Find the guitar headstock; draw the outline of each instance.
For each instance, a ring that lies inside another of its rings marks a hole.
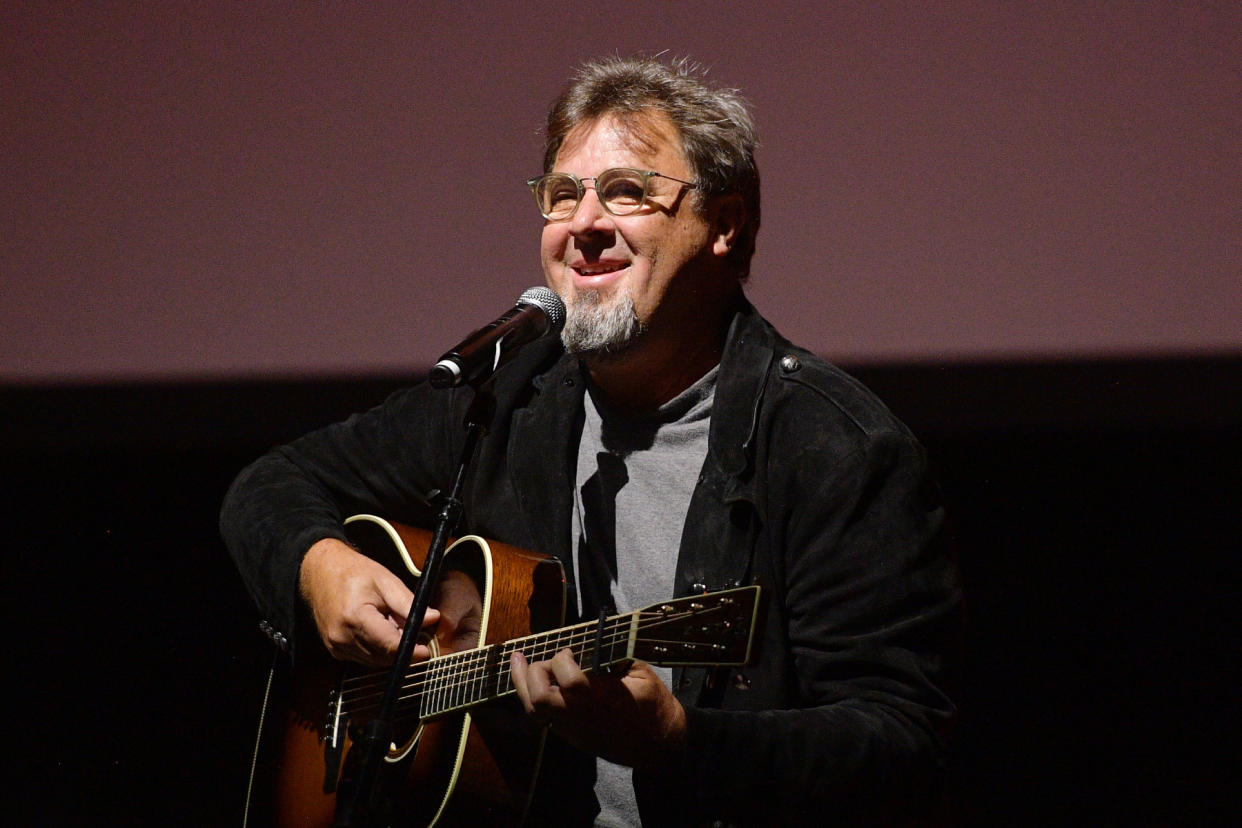
[[[701,594],[654,604],[639,611],[633,651],[634,658],[662,666],[700,666],[711,665],[742,666],[748,661],[758,606],[759,586],[747,586],[717,592]]]

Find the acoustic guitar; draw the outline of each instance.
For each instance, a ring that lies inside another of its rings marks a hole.
[[[517,650],[536,662],[569,647],[584,670],[600,669],[638,659],[660,666],[742,666],[749,658],[760,587],[750,586],[676,599],[596,621],[564,627],[564,572],[556,559],[467,535],[446,549],[445,569],[469,577],[479,619],[478,639],[467,646],[441,631],[426,641],[434,655],[407,668],[397,712],[397,732],[387,752],[379,788],[390,809],[384,819],[402,826],[520,824],[533,792],[546,732],[522,712],[510,679],[509,658]],[[322,651],[308,654],[301,648],[293,670],[290,709],[277,728],[282,731],[275,772],[272,821],[277,825],[333,826],[338,797],[347,795],[356,758],[351,752],[352,739],[378,711],[389,672],[342,665]],[[356,515],[345,522],[350,541],[363,552],[404,577],[413,590],[430,541],[430,533],[369,515]]]

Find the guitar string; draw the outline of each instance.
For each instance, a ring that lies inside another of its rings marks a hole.
[[[577,642],[593,639],[596,634],[596,623],[587,623],[504,642],[499,646],[510,646],[512,650],[528,651],[532,655],[558,651]],[[458,671],[458,663],[484,658],[496,645],[490,645],[479,648],[447,654],[413,665],[411,671],[404,677],[408,680],[416,677],[438,679]],[[348,678],[343,683],[347,686],[346,695],[373,683],[382,684],[388,675],[381,671]],[[617,616],[606,621],[612,622],[605,630],[614,634],[619,630],[627,633],[632,623],[629,616]],[[639,622],[639,630],[647,629],[663,620],[678,620],[668,616],[660,616],[655,621]]]
[[[438,679],[457,670],[456,664],[484,657],[497,645],[490,645],[479,648],[446,654],[410,666],[411,670],[405,677],[406,681],[415,678]],[[579,639],[587,632],[594,636],[594,624],[583,624],[504,642],[501,645],[513,645],[514,649],[528,650],[532,653],[545,653],[552,644],[564,644],[566,640],[572,642]],[[349,678],[342,682],[349,688],[343,691],[348,694],[372,684],[383,684],[388,674],[382,671]],[[619,626],[614,623],[610,631],[615,633]],[[630,623],[627,619],[623,626],[628,629]],[[518,646],[527,644],[532,646]]]
[[[441,714],[507,695],[515,690],[512,685],[512,673],[506,658],[503,663],[497,663],[495,671],[488,675],[485,666],[481,668],[474,666],[467,672],[463,672],[464,680],[449,676],[447,682],[438,686],[432,681],[430,690],[425,688],[420,691],[416,683],[409,686],[399,700],[398,720],[403,722],[411,720],[426,720]],[[614,646],[627,640],[627,636],[613,636],[604,642],[606,646]],[[570,646],[583,645],[582,655],[588,654],[587,641],[581,640],[576,642],[559,642]],[[378,704],[365,704],[355,710],[360,715],[376,708]],[[501,648],[511,652],[517,649],[511,646]],[[417,704],[408,704],[416,699]],[[548,649],[546,654],[551,654],[552,650]],[[537,659],[542,654],[534,654]]]
[[[511,671],[506,658],[488,662],[498,651],[504,657],[522,649],[534,661],[569,647],[584,646],[578,657],[591,653],[586,647],[597,639],[597,623],[586,623],[477,649],[448,654],[415,665],[405,678],[398,704],[425,694],[429,685],[438,701],[448,703],[442,708],[423,715],[434,715],[471,702],[485,700],[488,696],[477,699],[468,697],[487,686],[498,689],[497,696],[511,691]],[[351,713],[360,714],[377,705],[382,692],[366,692],[383,686],[387,674],[380,672],[346,679],[342,691],[342,708]],[[632,614],[607,619],[602,644],[611,648],[628,639],[633,625]],[[704,612],[685,612],[674,615],[639,612],[638,630],[647,630],[694,615],[702,617],[721,607],[713,607]]]
[[[445,655],[413,666],[412,671],[405,676],[406,684],[402,689],[417,691],[420,683],[440,683],[436,690],[442,694],[449,692],[459,692],[479,683],[488,673],[488,659],[494,655],[497,646],[510,652],[520,649],[529,650],[536,659],[551,652],[558,651],[566,646],[589,643],[597,634],[591,630],[597,625],[587,623],[523,638],[497,645]],[[342,695],[343,703],[349,704],[351,708],[367,700],[362,693],[386,680],[386,674],[381,672],[345,679]],[[639,629],[647,629],[658,624],[671,622],[695,613],[682,613],[674,616],[639,612]],[[623,615],[610,618],[612,638],[605,643],[613,647],[626,636],[615,637],[616,631],[626,632],[632,623],[632,616]],[[712,606],[707,612],[720,609]],[[697,614],[703,617],[701,609]],[[501,673],[505,671],[497,665]]]
[[[478,649],[449,654],[417,665],[406,676],[402,691],[416,691],[402,696],[402,700],[418,694],[420,687],[441,683],[437,690],[450,690],[478,681],[480,676],[487,676],[487,658],[497,652],[508,655],[518,650],[523,650],[536,660],[565,648],[585,644],[595,639],[594,625],[586,624],[532,637],[505,642]],[[380,672],[357,678],[372,679],[362,686],[356,686],[342,692],[342,702],[354,710],[363,710],[362,704],[377,697],[376,695],[360,696],[358,692],[370,690],[383,684],[387,674]],[[631,622],[625,618],[622,623],[615,623],[605,628],[607,636],[604,641],[609,647],[628,639]],[[497,678],[509,675],[508,661],[496,659]]]
[[[511,652],[521,649],[536,658],[581,643],[588,643],[596,638],[596,625],[590,622],[559,630],[442,656],[412,666],[411,672],[406,675],[406,688],[417,688],[417,683],[410,684],[409,680],[442,681],[447,678],[464,677],[464,683],[475,681],[478,669],[487,670],[487,660],[498,646]],[[350,696],[350,700],[356,700],[356,694],[386,680],[386,673],[378,672],[346,679],[343,696]],[[604,629],[614,636],[607,642],[611,647],[627,637],[632,621],[628,616],[617,616],[607,620],[613,623]],[[679,617],[647,613],[645,622],[640,618],[638,630],[648,630],[662,623],[678,621]],[[462,671],[462,665],[470,666],[471,671]]]
[[[512,691],[511,670],[506,657],[521,648],[507,642],[499,646],[501,657],[496,659],[493,671],[489,673],[486,661],[477,657],[491,648],[468,653],[476,657],[461,660],[467,669],[458,669],[452,664],[437,665],[433,670],[417,671],[409,674],[398,699],[398,720],[423,719],[470,703],[500,696]],[[378,709],[381,693],[370,693],[366,695],[353,695],[341,703],[345,712],[361,715]],[[531,658],[538,660],[568,646],[573,649],[595,639],[593,632],[589,637],[584,634],[561,638],[554,649],[546,646],[530,650]],[[614,646],[628,639],[628,632],[623,635],[610,635],[605,640],[606,646]],[[414,699],[420,699],[420,705],[405,704]]]

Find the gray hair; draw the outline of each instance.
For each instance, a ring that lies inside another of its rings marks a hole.
[[[760,183],[755,157],[758,136],[748,106],[736,90],[709,87],[699,66],[686,58],[666,64],[652,57],[639,56],[627,58],[615,57],[583,64],[553,103],[547,118],[543,172],[550,172],[566,137],[578,126],[612,115],[643,138],[643,119],[655,113],[666,115],[678,131],[686,161],[698,182],[697,207],[712,196],[739,193],[746,211],[746,221],[728,258],[742,280],[747,277],[760,221]]]

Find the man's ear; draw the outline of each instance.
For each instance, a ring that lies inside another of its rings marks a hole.
[[[712,253],[722,258],[728,255],[737,243],[746,221],[746,209],[740,194],[734,193],[716,197],[710,215],[712,235]]]

